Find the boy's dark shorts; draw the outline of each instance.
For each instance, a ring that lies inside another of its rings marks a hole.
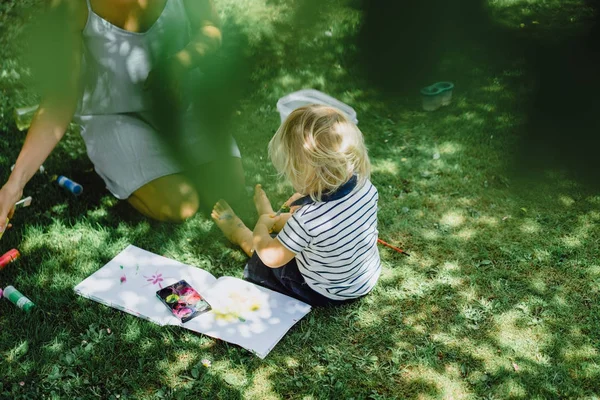
[[[313,306],[330,306],[348,304],[356,299],[344,300],[334,300],[326,297],[310,288],[303,277],[298,268],[295,258],[285,265],[278,268],[270,268],[263,263],[255,252],[246,265],[244,272],[244,279],[248,281],[290,296],[309,304]]]

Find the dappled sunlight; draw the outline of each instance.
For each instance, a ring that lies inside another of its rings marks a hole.
[[[20,341],[16,344],[10,349],[5,352],[6,356],[2,358],[8,363],[14,363],[18,361],[18,359],[28,352],[29,348],[29,343],[28,339],[23,341]]]
[[[566,235],[561,238],[562,241],[565,246],[571,248],[577,248],[582,246],[583,244],[582,240],[579,237],[570,235]]]
[[[483,91],[492,93],[501,92],[505,91],[507,89],[505,85],[501,83],[501,81],[497,79],[496,79],[487,86],[483,87],[482,89]]]
[[[291,92],[304,88],[315,88],[315,89],[327,92],[328,82],[324,75],[314,73],[313,71],[302,70],[300,71],[295,71],[292,73],[287,73],[282,70],[280,77],[274,81],[282,91],[277,93],[282,96]],[[338,74],[342,73],[338,69]]]
[[[184,372],[191,367],[194,363],[198,362],[198,357],[197,352],[188,350],[178,350],[170,354],[169,357],[162,360],[157,363],[157,367],[161,370],[166,378],[166,384],[171,387],[177,387],[180,383],[180,379]]]
[[[577,27],[582,17],[592,14],[592,10],[586,6],[585,0],[487,0],[495,21],[504,26],[514,29],[547,29],[548,24],[557,22],[552,20],[561,19],[562,24],[569,23]]]
[[[497,217],[493,217],[484,215],[482,215],[477,220],[479,224],[486,225],[489,227],[495,227],[499,224],[499,220]]]
[[[121,336],[125,342],[132,343],[130,344],[138,343],[142,337],[142,333],[140,324],[136,323],[131,323],[126,326],[126,331],[121,333]]]
[[[546,292],[548,288],[547,284],[545,280],[545,276],[539,276],[539,275],[530,278],[530,284],[533,290],[534,289],[539,294]]]
[[[277,369],[273,366],[263,365],[255,371],[251,382],[244,390],[244,398],[249,399],[253,399],[276,400],[281,398],[277,393],[275,385],[272,376]],[[295,368],[299,367],[299,363],[291,364],[288,362],[286,364],[288,368]],[[290,361],[290,359],[286,360]]]
[[[440,154],[449,155],[454,155],[462,151],[463,151],[463,147],[461,144],[453,142],[443,142],[445,143],[441,143],[438,147],[438,151]]]
[[[380,277],[380,281],[382,286],[388,283],[395,283],[402,279],[403,273],[401,270],[402,266],[399,266],[399,268],[394,268],[384,259],[382,259],[382,269]],[[388,290],[387,286],[385,290]]]
[[[476,230],[475,230],[471,228],[465,228],[458,231],[455,235],[455,236],[462,240],[467,241],[471,239],[477,234]]]
[[[566,207],[571,207],[575,202],[575,200],[570,196],[564,195],[560,195],[558,199],[561,204]]]
[[[483,343],[479,340],[459,334],[452,335],[442,331],[432,334],[432,338],[450,350],[468,352],[472,358],[476,361],[479,368],[471,373],[471,376],[467,377],[468,381],[474,378],[473,374],[479,372],[484,371],[489,374],[501,373],[505,370],[511,369],[510,356],[503,352],[493,343]]]
[[[530,218],[526,218],[520,226],[520,231],[524,233],[530,234],[534,234],[540,232],[541,228],[540,224],[534,220]]]
[[[436,399],[440,398],[449,399],[456,399],[456,400],[472,398],[472,394],[465,383],[439,372],[433,368],[421,365],[406,370],[406,378],[410,383],[415,382],[428,385],[435,389],[421,394],[417,397],[420,399]]]
[[[437,231],[432,229],[426,229],[421,231],[421,233],[422,237],[426,240],[435,241],[440,239],[441,238],[441,234]]]
[[[510,377],[504,381],[506,382],[501,382],[493,391],[495,395],[500,396],[500,398],[528,398],[528,391],[524,385],[519,382],[522,379],[515,377]]]
[[[293,357],[286,357],[285,361],[285,365],[289,368],[295,368],[299,366],[300,365],[297,359]]]
[[[534,255],[536,260],[540,262],[547,262],[551,259],[551,255],[549,251],[545,249],[534,249]]]
[[[66,346],[65,345],[64,341],[56,337],[49,343],[42,346],[42,350],[48,353],[53,354],[60,354],[64,351]]]
[[[462,197],[454,199],[454,202],[457,206],[458,205],[465,207],[469,207],[474,205],[477,201],[477,199],[470,197]]]
[[[593,346],[589,344],[569,344],[561,350],[562,354],[566,361],[575,362],[591,361],[598,356],[598,350]]]
[[[493,317],[494,325],[492,336],[497,343],[504,348],[511,350],[521,358],[538,365],[549,365],[550,360],[544,353],[544,349],[550,344],[551,336],[546,327],[540,325],[524,326],[519,322],[522,317],[521,313],[517,310],[510,310]]]
[[[397,162],[390,160],[381,159],[377,159],[372,162],[372,173],[387,173],[393,175],[398,175],[399,169]]]
[[[586,269],[591,278],[593,278],[600,279],[600,265],[591,265],[586,268]]]
[[[419,314],[412,314],[407,316],[403,319],[403,323],[410,327],[416,334],[423,335],[429,333],[429,328],[426,323],[428,319],[428,315],[423,312]]]
[[[36,227],[27,227],[27,234],[21,246],[22,250],[26,252],[30,252],[50,247],[56,251],[72,250],[75,248],[85,248],[86,244],[90,248],[96,248],[107,241],[109,237],[109,230],[90,231],[85,224],[78,224],[69,228],[61,221],[55,220],[53,224],[49,226],[45,232]]]
[[[433,281],[437,285],[446,285],[452,288],[458,289],[458,288],[465,283],[461,275],[456,272],[443,269],[439,274]]]
[[[600,205],[600,196],[591,196],[585,199],[591,204],[598,205]]]
[[[252,44],[257,44],[263,39],[268,36],[273,36],[275,32],[274,24],[286,18],[281,17],[291,17],[293,9],[283,2],[279,2],[275,4],[266,0],[216,0],[215,2],[218,10],[222,18],[231,18],[236,25],[238,25],[244,29],[244,34],[247,35]]]
[[[231,35],[246,34],[252,81],[235,113],[231,129],[240,145],[246,177],[247,210],[239,211],[244,222],[252,227],[257,217],[251,199],[255,184],[262,183],[276,210],[295,190],[276,175],[265,147],[280,123],[275,101],[281,96],[306,87],[318,88],[355,108],[373,166],[372,180],[379,192],[379,237],[411,253],[409,258],[381,246],[382,274],[374,292],[354,303],[336,309],[315,309],[290,330],[264,362],[240,348],[177,328],[160,327],[76,296],[71,289],[130,243],[221,276],[241,276],[247,256],[228,242],[210,219],[198,214],[180,225],[160,224],[135,214],[130,206],[113,198],[92,170],[79,137],[71,133],[45,165],[51,171],[60,171],[85,185],[83,197],[71,198],[39,175],[27,189],[41,203],[19,212],[14,228],[1,242],[19,248],[23,258],[2,271],[3,276],[35,301],[43,313],[24,316],[8,302],[1,303],[0,337],[5,344],[3,370],[22,397],[51,387],[59,397],[76,398],[92,393],[99,398],[230,398],[234,399],[407,398],[531,398],[582,397],[593,391],[600,374],[596,310],[600,291],[600,266],[596,261],[600,198],[557,171],[547,173],[548,186],[527,186],[520,193],[511,172],[516,139],[522,134],[533,83],[526,62],[511,54],[500,60],[487,58],[498,46],[459,53],[449,48],[436,76],[457,83],[452,104],[433,112],[422,111],[418,92],[385,98],[360,74],[355,43],[363,18],[359,2],[332,1],[319,4],[317,10],[298,10],[313,3],[263,0],[215,0],[224,23],[224,44]],[[489,0],[493,13],[524,34],[542,9],[560,9],[559,0]],[[0,146],[12,155],[19,143],[9,135],[0,135]],[[15,158],[1,154],[0,172]],[[570,12],[581,0],[566,0]],[[25,392],[34,379],[37,391]],[[203,358],[212,361],[210,368],[202,365]]]
[[[466,219],[464,215],[463,216],[461,212],[455,211],[450,211],[443,215],[441,219],[440,220],[440,224],[446,225],[450,227],[455,228],[460,226],[464,224]]]

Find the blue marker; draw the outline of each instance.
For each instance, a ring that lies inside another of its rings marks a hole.
[[[83,187],[79,184],[75,182],[64,176],[59,176],[57,179],[57,183],[62,187],[66,189],[76,196],[79,196],[83,191]]]

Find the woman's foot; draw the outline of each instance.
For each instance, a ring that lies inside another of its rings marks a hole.
[[[270,202],[268,198],[261,185],[257,184],[255,187],[254,201],[255,205],[258,215],[270,214],[274,214],[274,211]]]
[[[227,238],[232,243],[240,246],[248,256],[251,256],[253,251],[252,246],[252,232],[245,225],[225,200],[219,200],[215,205],[211,213],[211,217]]]

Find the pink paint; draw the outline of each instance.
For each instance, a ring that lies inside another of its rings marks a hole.
[[[164,279],[162,278],[162,274],[157,273],[149,277],[143,276],[147,279],[145,280],[153,285],[157,285],[158,284],[161,289],[162,287],[162,283],[161,283]]]

